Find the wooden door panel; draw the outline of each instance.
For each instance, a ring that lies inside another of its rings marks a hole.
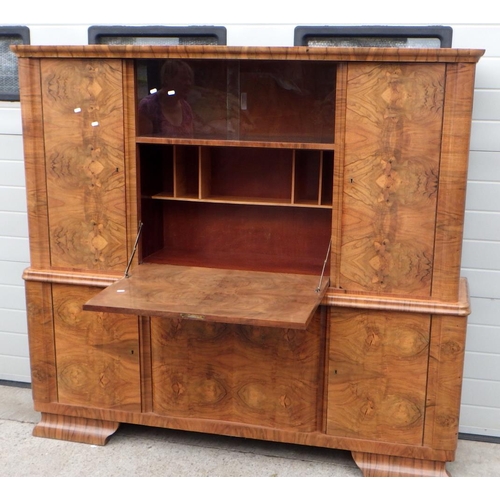
[[[292,429],[302,431],[316,431],[318,424],[318,402],[322,398],[319,394],[322,369],[321,356],[323,342],[322,313],[318,311],[307,330],[298,330],[159,318],[151,318],[152,350],[153,410],[162,415],[220,420],[284,429]]]
[[[348,74],[345,141],[345,163],[343,199],[341,265],[340,286],[348,290],[396,294],[405,293],[424,297],[430,296],[433,262],[434,244],[444,93],[445,65],[351,64]]]
[[[124,153],[122,71],[122,61],[70,60],[49,60],[42,61],[42,98],[43,108],[51,263],[52,267],[68,267],[79,270],[123,270],[127,263]]]
[[[417,445],[422,445],[424,423],[429,345],[430,315],[424,315],[334,308],[331,313],[329,351],[327,433],[331,435]]]
[[[57,371],[58,403],[97,408],[136,411],[141,411],[138,321],[136,316],[103,313],[87,312],[82,311],[82,304],[96,293],[96,288],[89,287],[53,284],[53,293],[55,337],[55,352]]]

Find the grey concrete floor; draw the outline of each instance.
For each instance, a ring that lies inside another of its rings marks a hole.
[[[29,388],[0,385],[0,477],[209,477],[360,477],[361,473],[353,461],[349,452],[217,436],[130,425],[122,425],[104,447],[33,437],[32,430],[41,417],[32,408],[31,392]],[[453,477],[500,477],[500,444],[466,440],[459,440],[456,462],[448,464],[447,468]]]

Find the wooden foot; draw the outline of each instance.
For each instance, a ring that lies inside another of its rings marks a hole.
[[[105,421],[75,417],[42,413],[42,418],[40,423],[36,425],[33,431],[33,436],[63,440],[96,445],[105,445],[110,436],[117,430],[120,424],[116,422]]]
[[[363,473],[365,477],[450,477],[445,467],[446,463],[437,461],[416,459],[368,453],[358,452],[353,451],[352,454],[354,460]]]

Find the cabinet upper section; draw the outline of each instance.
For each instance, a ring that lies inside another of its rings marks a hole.
[[[319,275],[324,267],[326,248],[332,248],[326,272],[332,288],[348,292],[457,301],[475,68],[484,50],[460,49],[338,48],[329,47],[99,46],[16,46],[22,84],[25,156],[30,204],[30,239],[33,268],[114,271],[124,270],[139,220],[145,221],[140,260],[163,264]]]
[[[335,144],[334,129],[337,63],[345,61],[374,62],[476,62],[482,54],[481,50],[448,49],[342,48],[281,47],[169,46],[38,46],[18,46],[13,49],[18,56],[52,58],[132,58],[136,60],[135,82],[137,118],[137,135],[140,143],[156,138],[187,141],[234,141],[251,142],[260,146],[279,144],[283,147],[305,147],[333,149]]]

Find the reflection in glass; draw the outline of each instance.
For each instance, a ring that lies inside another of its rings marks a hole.
[[[183,61],[171,59],[165,62],[161,69],[161,88],[151,93],[140,101],[138,110],[139,118],[139,128],[142,134],[146,135],[150,134],[168,137],[193,137],[194,124],[193,113],[190,105],[186,99],[193,83],[193,72],[190,66]]]
[[[137,72],[139,135],[146,136],[151,135],[172,138],[187,138],[221,140],[283,142],[334,143],[334,104],[336,71],[335,64],[303,61],[255,61],[181,60],[171,59],[163,62],[151,61],[138,63]]]

